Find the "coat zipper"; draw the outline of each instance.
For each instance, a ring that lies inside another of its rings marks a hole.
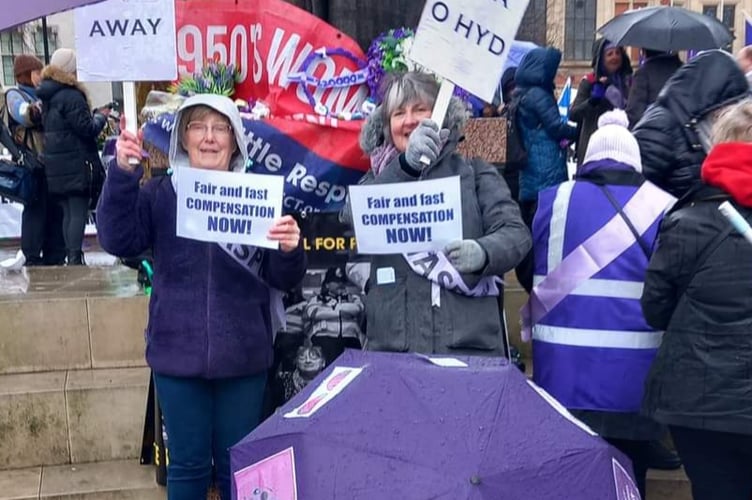
[[[209,244],[205,244],[208,251],[207,285],[206,296],[206,333],[207,355],[207,375],[209,374],[211,365],[211,348],[210,327],[211,319],[210,302],[211,292],[210,294],[211,286],[211,279],[212,275],[211,271],[212,267],[212,246]]]

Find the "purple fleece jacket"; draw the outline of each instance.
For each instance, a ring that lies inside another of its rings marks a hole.
[[[155,373],[173,376],[198,377],[211,379],[251,375],[264,371],[271,365],[273,355],[268,286],[241,267],[217,244],[176,237],[176,195],[168,176],[150,179],[141,190],[138,183],[143,171],[140,167],[133,173],[122,170],[112,162],[97,209],[97,227],[100,244],[108,252],[121,257],[137,256],[149,248],[153,249],[154,265],[153,289],[149,306],[149,318],[146,334],[146,360]],[[265,250],[261,274],[268,285],[281,290],[289,290],[301,282],[307,269],[304,250],[300,247],[291,253]]]

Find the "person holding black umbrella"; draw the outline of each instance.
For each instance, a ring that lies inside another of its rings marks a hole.
[[[631,77],[632,71],[630,60],[623,47],[617,45],[602,37],[594,43],[592,65],[593,71],[585,76],[580,83],[575,100],[570,111],[570,119],[578,124],[578,137],[576,145],[577,165],[581,165],[585,155],[590,137],[597,128],[598,118],[607,111],[614,109],[625,109],[632,81]]]
[[[642,49],[645,60],[641,67],[635,71],[626,109],[629,120],[630,126],[634,127],[649,106],[655,102],[663,86],[683,63],[676,53],[666,52],[647,49]]]

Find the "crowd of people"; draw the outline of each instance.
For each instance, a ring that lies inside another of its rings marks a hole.
[[[531,298],[523,310],[523,330],[533,342],[533,380],[630,459],[642,498],[652,446],[668,432],[684,465],[696,500],[748,500],[752,494],[752,257],[752,247],[717,210],[721,202],[730,201],[748,220],[751,216],[752,140],[751,51],[744,50],[737,59],[720,50],[704,51],[685,64],[675,54],[645,51],[645,61],[635,72],[624,48],[602,39],[594,44],[592,70],[581,80],[570,116],[574,126],[560,119],[554,88],[562,53],[551,47],[533,49],[503,80],[510,162],[501,168],[457,152],[468,107],[455,97],[441,126],[429,120],[440,87],[433,76],[413,71],[389,75],[382,87],[380,104],[362,126],[361,147],[372,163],[361,184],[401,183],[459,176],[462,201],[462,237],[437,253],[437,274],[404,254],[371,256],[365,302],[344,307],[334,279],[303,309],[325,327],[334,309],[348,310],[351,339],[371,350],[433,354],[499,356],[505,353],[501,277],[514,269]],[[171,174],[141,182],[142,137],[126,131],[124,122],[100,197],[96,192],[97,153],[95,139],[104,126],[107,109],[93,110],[75,76],[75,53],[61,48],[46,67],[32,56],[18,56],[14,66],[18,87],[7,98],[13,129],[45,157],[37,201],[24,207],[23,250],[27,264],[84,264],[81,249],[85,216],[97,200],[97,230],[103,250],[129,258],[152,249],[155,267],[145,347],[170,440],[169,499],[202,499],[214,479],[224,500],[232,497],[228,449],[258,425],[282,307],[282,293],[298,286],[306,273],[306,258],[296,220],[288,214],[277,220],[267,237],[279,243],[278,250],[251,248],[253,259],[240,260],[223,245],[176,237],[176,180],[183,165],[209,170],[242,172],[249,158],[239,110],[229,98],[203,94],[186,99],[177,114],[170,140]],[[301,363],[318,371],[332,356],[327,349],[302,349]],[[283,383],[288,397],[299,390],[304,380],[291,371]],[[567,171],[567,149],[574,143],[577,171],[570,181]],[[351,223],[349,204],[339,218]]]
[[[76,59],[74,50],[62,48],[54,52],[47,67],[36,56],[22,55],[15,58],[13,70],[18,85],[5,93],[5,101],[8,114],[7,123],[11,133],[17,140],[43,159],[44,168],[35,172],[35,195],[25,206],[22,216],[21,243],[22,264],[29,266],[42,265],[84,265],[83,240],[90,209],[95,204],[104,179],[104,172],[98,151],[97,138],[105,126],[110,111],[108,107],[93,109],[86,90],[76,79]]]

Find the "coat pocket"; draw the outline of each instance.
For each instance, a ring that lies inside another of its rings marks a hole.
[[[501,350],[501,321],[497,297],[467,297],[463,295],[451,293],[451,300],[447,300],[447,313],[451,315],[449,322],[452,326],[452,333],[450,341],[447,347],[453,349]]]
[[[404,280],[390,284],[372,286],[366,298],[367,336],[367,349],[377,351],[407,352],[408,348],[406,321],[406,285]]]

